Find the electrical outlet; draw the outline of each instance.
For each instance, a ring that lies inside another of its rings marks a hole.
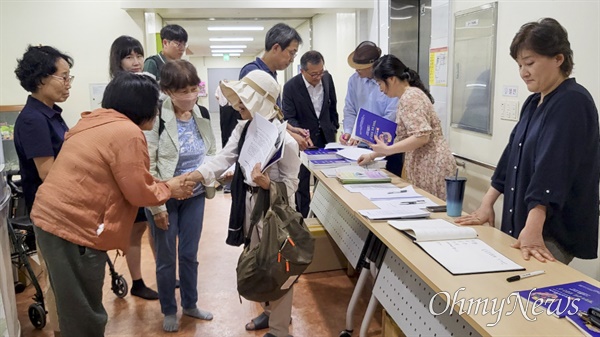
[[[500,113],[500,119],[503,120],[507,120],[509,119],[507,115],[506,102],[504,101],[500,101],[499,107]]]
[[[507,101],[505,105],[507,118],[514,121],[518,121],[519,117],[518,101],[516,101],[510,100],[512,101]]]

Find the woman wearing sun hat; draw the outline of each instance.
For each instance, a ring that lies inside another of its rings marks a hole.
[[[246,136],[247,126],[251,123],[254,116],[258,114],[278,125],[276,101],[280,91],[280,87],[270,75],[263,71],[256,70],[249,73],[239,81],[220,82],[220,86],[223,93],[234,108],[239,111],[243,119],[238,123],[225,147],[209,162],[201,166],[187,178],[199,183],[211,184],[232,165],[237,162],[240,151]],[[298,154],[299,149],[297,143],[289,134],[285,133],[285,146],[283,158],[261,173],[260,163],[255,166],[249,177],[245,175],[238,164],[232,182],[232,203],[230,215],[230,229],[243,227],[246,233],[250,224],[250,214],[254,206],[254,196],[260,188],[269,190],[271,181],[285,183],[290,206],[295,208],[294,197],[298,184],[298,171],[301,163]],[[278,300],[262,304],[265,311],[260,315],[251,321],[255,330],[268,324],[269,332],[264,337],[284,337],[289,335],[293,292],[293,287],[288,293]],[[257,245],[259,236],[262,232],[262,221],[257,224],[258,232],[252,233],[251,246]]]

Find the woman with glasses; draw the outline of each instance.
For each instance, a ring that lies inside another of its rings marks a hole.
[[[141,266],[141,242],[145,229],[149,227],[143,206],[138,211],[134,224],[131,236],[129,252],[126,256],[127,263],[133,282],[131,289],[131,295],[150,300],[158,300],[158,293],[146,286],[142,277]],[[142,71],[144,60],[144,51],[140,42],[135,38],[128,36],[119,36],[113,43],[110,50],[109,63],[109,74],[112,79],[119,73],[124,71],[127,72],[138,73]],[[148,237],[154,255],[154,243],[151,236]]]
[[[19,159],[20,173],[26,207],[30,213],[38,189],[48,174],[64,142],[64,135],[69,129],[62,117],[62,109],[55,104],[67,101],[73,78],[69,71],[73,65],[73,59],[54,48],[49,46],[34,46],[30,45],[18,63],[15,73],[22,87],[31,94],[27,97],[27,102],[16,120],[14,131],[15,148]],[[47,282],[48,287],[44,293],[44,304],[49,316],[49,324],[56,335],[60,331],[53,291]],[[38,254],[42,261],[42,255],[38,248]]]
[[[166,332],[178,331],[177,304],[175,293],[176,283],[176,263],[178,258],[181,301],[184,315],[203,320],[212,320],[212,313],[197,308],[198,294],[198,251],[203,222],[206,194],[215,190],[198,185],[190,198],[183,200],[172,198],[160,206],[147,208],[146,212],[155,242],[156,256],[156,273],[161,311],[164,315],[163,328]],[[175,60],[166,63],[161,71],[160,88],[167,96],[161,107],[160,117],[156,119],[152,131],[146,133],[150,158],[150,171],[156,179],[167,180],[193,171],[204,162],[206,157],[215,153],[216,147],[215,140],[209,120],[202,117],[197,101],[200,81],[196,69],[190,62],[183,60]]]

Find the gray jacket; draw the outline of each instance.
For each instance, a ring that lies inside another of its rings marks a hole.
[[[147,140],[150,163],[150,173],[156,178],[160,180],[169,180],[173,177],[179,158],[179,154],[180,148],[179,144],[177,122],[171,99],[169,97],[163,102],[161,114],[161,117],[164,122],[164,131],[159,135],[159,118],[156,118],[152,131],[144,131]],[[209,120],[202,117],[198,106],[194,106],[192,116],[196,124],[207,150],[206,156],[213,156],[216,151],[216,147],[215,138]],[[162,205],[155,207],[147,207],[153,215],[166,211],[166,206]],[[202,164],[198,162],[198,167]]]

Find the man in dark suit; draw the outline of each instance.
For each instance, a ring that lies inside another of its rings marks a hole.
[[[319,148],[323,148],[327,143],[336,141],[336,136],[339,125],[336,94],[332,77],[324,68],[324,58],[318,51],[308,51],[301,58],[301,73],[292,78],[285,84],[283,92],[283,108],[284,118],[293,126],[309,130],[312,143]],[[296,196],[297,207],[304,217],[308,216],[310,199],[310,171],[305,167],[301,165],[299,176],[299,184]]]

